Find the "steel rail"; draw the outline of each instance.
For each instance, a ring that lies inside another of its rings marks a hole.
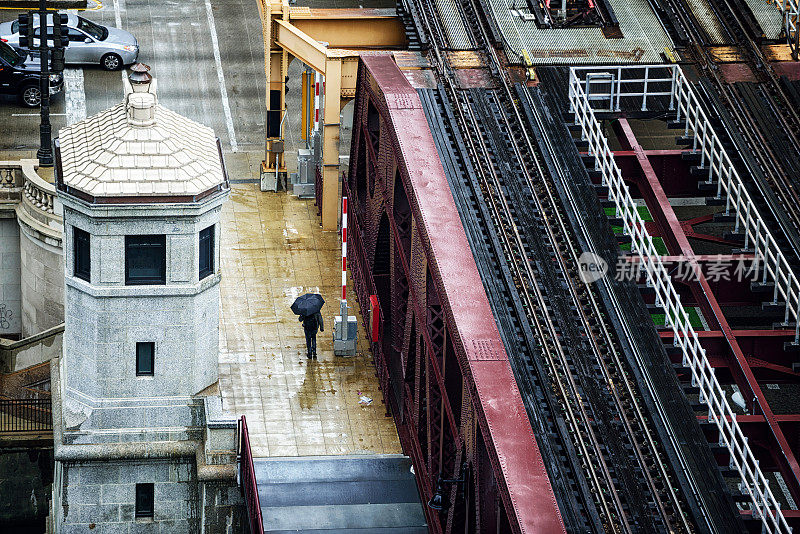
[[[576,301],[588,298],[593,314],[600,319],[596,322],[601,328],[600,335],[602,339],[598,340],[592,328],[586,329],[596,354],[601,355],[604,347],[610,348],[608,357],[612,358],[616,369],[610,368],[605,362],[605,358],[600,358],[601,366],[610,389],[621,414],[625,414],[627,408],[614,383],[612,375],[616,374],[623,386],[627,401],[634,407],[631,411],[634,420],[630,421],[627,416],[622,417],[629,435],[634,435],[633,425],[639,426],[655,461],[657,473],[665,482],[667,496],[676,513],[680,515],[680,526],[687,531],[693,531],[681,509],[680,497],[669,482],[669,470],[662,460],[656,442],[644,416],[645,410],[641,407],[635,387],[623,371],[626,367],[620,356],[614,337],[606,322],[601,319],[603,315],[602,308],[595,294],[586,284],[576,285],[574,277],[567,277],[570,289]],[[642,469],[648,476],[648,484],[664,517],[668,516],[665,505],[661,500],[653,478],[650,474],[642,447],[634,441],[635,450]],[[566,249],[571,255],[571,265],[564,264],[564,268],[570,270],[578,264],[577,247],[571,243]],[[553,206],[558,206],[549,182],[544,176],[544,171],[540,168],[542,175],[542,181],[549,200]],[[568,228],[561,210],[553,210],[561,228]],[[583,306],[578,309],[586,325],[590,325],[590,318]],[[584,235],[589,235],[585,222],[579,218],[578,223]],[[553,154],[554,150],[548,139],[544,139]],[[530,109],[536,108],[527,96]],[[621,305],[616,302],[617,310],[621,310]],[[578,293],[584,293],[586,297],[581,297]]]
[[[685,4],[686,0],[665,0],[671,7],[689,36],[692,50],[700,61],[700,66],[709,76],[727,105],[738,128],[766,179],[776,199],[757,181],[755,183],[771,214],[783,227],[786,237],[796,256],[800,261],[800,193],[795,189],[788,173],[760,130],[754,116],[734,87],[723,80],[718,67],[707,49],[709,42],[708,36],[692,10]],[[757,43],[750,36],[740,15],[729,0],[709,0],[725,29],[738,49],[742,52],[773,96],[772,103],[778,105],[774,112],[795,151],[800,153],[800,115],[784,90]],[[780,210],[774,204],[775,200],[780,203]]]
[[[591,326],[589,311],[582,305],[575,306],[579,315],[605,381],[613,399],[618,414],[626,429],[627,434],[633,437],[637,434],[633,427],[637,425],[651,450],[654,460],[665,480],[669,479],[652,436],[644,419],[643,411],[636,399],[633,386],[630,381],[621,370],[625,368],[606,323],[602,319],[602,312],[594,294],[585,284],[578,285],[574,276],[564,276],[572,301],[578,304],[588,301],[592,314],[598,318],[597,324],[601,331],[597,334]],[[539,159],[534,156],[540,180],[536,184],[523,165],[524,173],[529,186],[534,191],[543,188],[549,207],[545,206],[538,196],[534,195],[533,199],[542,212],[549,212],[558,219],[558,225],[561,235],[557,236],[552,225],[546,225],[548,238],[553,245],[561,269],[565,274],[577,272],[578,259],[575,246],[570,237],[567,224],[563,219]],[[666,524],[670,515],[667,511],[653,476],[650,472],[644,450],[635,438],[631,442],[641,469],[645,476],[647,484]],[[668,483],[668,496],[677,513],[681,507],[676,492]],[[616,375],[623,386],[623,392],[629,396],[625,403],[614,382],[612,375]],[[512,136],[512,141],[517,156],[520,160],[524,160],[523,150]],[[523,127],[523,136],[528,144],[528,150],[532,155],[537,153]],[[688,531],[692,531],[685,517],[681,514],[682,527]],[[512,128],[508,117],[504,116],[508,129]],[[626,402],[632,404],[634,409],[624,406]],[[610,368],[609,358],[617,368]],[[634,421],[627,415],[629,411],[633,414]]]
[[[700,509],[705,515],[706,525],[711,529],[711,524],[708,520],[706,507],[703,503],[704,498],[692,473],[688,469],[675,437],[675,433],[670,427],[670,422],[659,402],[655,402],[660,417],[672,442],[673,448],[686,473],[687,480],[698,503],[701,504]],[[545,131],[544,122],[540,112],[531,100],[530,93],[524,92],[532,118],[541,132]],[[627,324],[623,320],[622,325],[627,339],[636,359],[641,362],[642,357],[635,339]],[[577,204],[569,187],[562,168],[556,165],[556,171],[564,187],[565,194],[573,207]],[[611,290],[609,281],[605,278],[597,281],[606,286],[609,297],[614,303],[615,310],[622,310],[622,304],[618,301],[616,293]],[[578,218],[577,223],[586,243],[591,246],[590,232],[587,225],[583,219]],[[668,469],[657,455],[659,475],[665,480],[669,480]],[[652,398],[657,398],[650,376],[646,376],[645,384]],[[633,402],[638,405],[638,401],[629,381],[625,379],[624,383]],[[542,140],[550,154],[555,153],[555,149],[551,141],[547,136],[543,136]],[[642,416],[644,410],[640,408],[634,412],[642,428],[646,423]],[[594,292],[588,291],[593,307],[598,311],[600,307],[595,298]],[[675,505],[679,498],[673,488],[669,488],[670,498]],[[656,445],[651,434],[646,433],[650,447],[655,451]],[[608,330],[603,328],[609,343],[611,343],[611,336]],[[646,374],[646,366],[640,365],[641,372]],[[690,529],[684,517],[683,523],[685,528]],[[618,364],[619,368],[625,368],[621,360]],[[561,219],[561,213],[557,211],[557,216]],[[597,253],[593,248],[590,252]]]
[[[619,415],[623,421],[637,455],[637,459],[647,479],[648,484],[665,523],[669,524],[671,515],[667,511],[661,499],[654,479],[648,468],[648,463],[641,446],[634,437],[633,425],[637,425],[645,436],[645,443],[651,450],[658,472],[665,482],[670,503],[686,531],[692,531],[681,509],[679,499],[671,485],[651,432],[647,426],[642,410],[635,398],[634,388],[623,372],[611,370],[605,360],[608,356],[604,356],[602,346],[614,349],[612,337],[606,325],[601,319],[597,323],[602,325],[602,332],[595,334],[590,323],[588,312],[579,304],[587,298],[579,296],[574,280],[566,278],[572,298],[578,305],[584,327],[603,370],[604,378],[607,382]],[[532,262],[525,257],[525,246],[519,230],[510,215],[512,211],[504,194],[489,194],[485,196],[491,202],[493,214],[503,221],[505,228],[511,230],[513,240],[507,235],[502,236],[507,256],[511,258],[520,255],[518,251],[523,251],[524,274],[519,267],[519,261],[512,262],[519,281],[526,279],[535,283],[518,284],[525,298],[529,303],[532,301],[529,287],[533,287],[538,306],[529,309],[547,310],[547,302],[535,282],[536,278],[531,266]],[[552,351],[545,351],[545,355],[550,359],[555,368],[567,369],[564,373],[568,380],[566,386],[557,371],[552,375],[563,398],[567,399],[567,388],[579,399],[579,389],[569,370],[569,363],[560,344],[556,330],[548,314],[544,313],[544,318],[532,317],[538,332],[543,335],[542,340],[556,340],[553,347],[559,359],[554,358]],[[473,125],[469,130],[480,132],[480,127],[470,105],[465,104],[452,83],[452,72],[447,72],[444,77],[455,102],[461,102],[458,111],[464,126]],[[575,272],[574,266],[578,264],[574,247],[566,247],[572,254],[570,267],[560,250],[559,241],[550,225],[545,225],[550,243],[564,273]],[[536,155],[536,151],[530,138],[525,130],[523,121],[517,105],[512,105],[516,121],[525,139],[528,151],[532,155],[543,183],[547,184],[546,176]],[[514,102],[510,86],[503,75],[502,65],[492,46],[486,46],[493,60],[492,67],[502,84],[509,102]],[[466,137],[473,156],[481,152],[483,161],[491,162],[491,156],[482,135]],[[556,212],[562,234],[568,235],[567,227],[560,214],[550,187],[546,186],[550,211]],[[621,378],[623,383],[623,389],[634,409],[626,408],[613,382],[612,372]],[[495,191],[502,191],[501,183],[491,163],[484,167],[479,167],[483,172],[487,167],[490,171],[491,185]],[[434,28],[440,37],[444,35],[435,17],[422,17],[430,34]],[[443,61],[437,41],[433,40],[439,74],[448,70],[449,65]],[[615,507],[623,521],[622,526],[631,529],[624,515],[617,491],[614,488]],[[602,317],[598,304],[594,296],[590,293],[589,299],[592,311],[598,318]],[[514,137],[510,136],[517,156],[520,161],[524,160],[523,151],[517,143]],[[611,350],[613,364],[624,370],[623,364],[616,350]],[[573,424],[576,422],[575,413],[568,401],[565,406]],[[525,170],[527,182],[532,192],[536,190],[536,185]],[[583,420],[588,422],[588,416],[582,402],[578,403]],[[598,455],[602,462],[606,477],[610,477],[610,473],[601,452]],[[533,195],[541,213],[548,213],[540,199]],[[504,115],[504,120],[510,133],[513,129],[509,117]],[[580,449],[586,450],[586,444],[578,431]],[[607,503],[601,499],[608,518],[611,517]],[[545,335],[541,322],[545,322],[550,335]],[[597,439],[589,424],[588,428],[593,441]],[[596,472],[592,471],[592,482],[597,484]],[[512,240],[517,244],[516,252],[512,250]],[[633,412],[633,422],[628,417],[628,411]],[[484,33],[483,38],[484,43],[488,43],[488,36]],[[474,138],[479,140],[479,147],[475,147]],[[614,482],[606,478],[612,488]],[[472,9],[477,9],[473,2]],[[485,28],[480,27],[481,31],[485,32]]]
[[[603,356],[603,348],[609,349],[621,379],[629,396],[628,402],[633,403],[636,420],[646,437],[654,458],[665,481],[669,480],[651,432],[648,428],[643,416],[643,409],[638,405],[631,382],[621,371],[624,367],[607,324],[602,319],[603,315],[594,294],[587,286],[582,284],[582,288],[588,296],[593,314],[598,318],[597,324],[602,327],[602,340],[598,340],[590,324],[588,313],[583,306],[575,306],[582,317],[585,330],[597,356],[620,415],[630,436],[634,436],[633,424],[625,414],[626,410],[611,377],[611,372]],[[558,227],[566,241],[571,241],[568,223],[563,220],[547,176],[537,155],[538,151],[527,132],[523,118],[518,105],[511,105],[511,109],[523,135],[525,146],[535,163],[540,185],[544,188],[551,212],[558,218]],[[571,255],[571,266],[559,251],[556,257],[564,274],[577,272],[575,267],[578,263],[576,248],[573,242],[566,243],[558,239],[551,225],[546,225],[548,236],[554,251],[558,252],[560,244],[566,253]],[[652,476],[649,472],[643,452],[636,440],[632,440],[643,472],[647,477],[649,486],[666,522],[668,516]],[[514,103],[515,99],[508,81],[504,75],[501,63],[493,47],[488,46],[489,54],[497,67],[508,102]],[[574,276],[565,276],[573,300],[577,305],[586,299],[579,294]],[[676,493],[670,484],[666,484],[671,502],[675,508],[676,513],[680,513],[680,504]],[[537,186],[525,167],[521,166],[531,191],[536,191]],[[511,137],[518,160],[524,161],[523,149],[517,144],[517,138]],[[534,195],[533,199],[542,213],[547,213],[544,204],[538,196]],[[687,531],[692,531],[684,515],[680,514],[682,525]],[[483,42],[489,43],[485,28],[479,25],[483,34]],[[513,130],[508,116],[504,116],[508,130]],[[469,0],[474,6],[474,0]]]
[[[566,381],[554,372],[554,384],[565,401],[564,406],[568,424],[573,427],[573,436],[578,447],[587,459],[596,458],[600,469],[590,459],[586,464],[592,486],[608,521],[613,521],[612,507],[620,523],[611,523],[616,532],[632,532],[613,482],[613,478],[602,453],[601,446],[591,425],[591,418],[582,402],[576,401],[575,408],[569,399],[580,399],[578,387],[568,370],[567,364]],[[448,72],[443,78],[451,100],[458,103],[455,112],[464,131],[471,131],[479,135],[465,135],[466,146],[476,160],[491,161],[491,156],[484,138],[479,133],[479,123],[471,107],[463,102],[463,98],[453,83],[454,75],[449,64],[443,60],[437,41],[432,37],[431,41],[439,73]],[[512,259],[524,246],[520,230],[509,216],[511,212],[506,197],[485,191],[491,212],[498,221],[502,221],[507,231],[498,233],[507,257]],[[529,310],[544,310],[548,306],[536,282],[530,262],[510,261],[509,266],[514,272],[514,278],[519,281],[516,286]],[[545,354],[554,368],[561,367],[564,352],[552,320],[547,314],[536,314],[531,318]],[[493,165],[475,167],[483,174],[488,170],[489,176],[484,176],[482,187],[486,187],[490,184],[497,190],[501,189],[500,180]],[[430,37],[435,30],[441,40],[444,34],[438,26],[436,17],[423,16],[422,20]],[[421,14],[430,11],[431,5],[425,5],[427,0],[420,0]],[[603,497],[608,494],[612,495],[613,507]],[[582,430],[590,437],[591,443],[585,439]],[[561,355],[562,359],[554,358],[553,353]]]

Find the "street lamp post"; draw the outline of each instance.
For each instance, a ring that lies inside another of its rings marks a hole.
[[[43,167],[52,167],[54,163],[53,156],[51,136],[52,132],[49,115],[50,92],[49,71],[49,54],[47,24],[47,15],[46,0],[39,0],[39,35],[40,66],[41,70],[40,87],[41,98],[40,109],[40,147],[37,152],[37,157],[39,161],[39,165]],[[54,23],[58,22],[54,18]]]

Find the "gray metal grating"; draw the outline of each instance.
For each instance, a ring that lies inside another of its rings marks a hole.
[[[492,9],[504,39],[506,51],[510,58],[522,62],[522,48],[526,48],[534,64],[609,64],[632,63],[659,63],[663,61],[661,55],[665,47],[672,47],[672,42],[647,0],[610,0],[624,39],[606,39],[599,28],[540,29],[533,21],[525,21],[519,16],[512,16],[508,0],[492,0],[488,6]]]
[[[688,0],[688,3],[700,24],[703,28],[710,40],[710,44],[719,45],[727,44],[721,23],[711,8],[707,0]]]
[[[444,26],[444,30],[447,35],[450,48],[454,50],[465,50],[474,48],[466,28],[459,9],[456,4],[456,0],[434,0],[439,14]]]
[[[780,35],[782,29],[783,23],[781,12],[774,3],[766,0],[745,0],[765,35],[769,39],[777,39]]]

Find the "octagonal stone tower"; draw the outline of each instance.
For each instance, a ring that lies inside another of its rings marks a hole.
[[[57,188],[64,207],[65,309],[64,349],[54,384],[54,409],[56,478],[62,481],[61,494],[54,489],[54,506],[62,532],[83,531],[88,524],[106,525],[113,531],[127,532],[126,523],[143,523],[137,532],[199,532],[201,524],[214,533],[216,510],[201,506],[201,494],[219,502],[236,502],[227,496],[234,467],[226,464],[234,452],[235,421],[221,413],[221,402],[214,388],[218,377],[220,211],[229,191],[219,143],[213,130],[158,105],[154,81],[140,66],[139,84],[125,80],[125,102],[61,130],[57,145]],[[213,490],[203,486],[216,480]]]

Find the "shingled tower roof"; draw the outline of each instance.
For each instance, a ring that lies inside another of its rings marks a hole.
[[[59,139],[59,186],[68,192],[87,195],[93,199],[104,198],[144,197],[179,198],[200,196],[227,183],[217,139],[212,129],[176,113],[158,104],[155,81],[133,85],[125,79],[125,100],[115,106],[60,130]]]

